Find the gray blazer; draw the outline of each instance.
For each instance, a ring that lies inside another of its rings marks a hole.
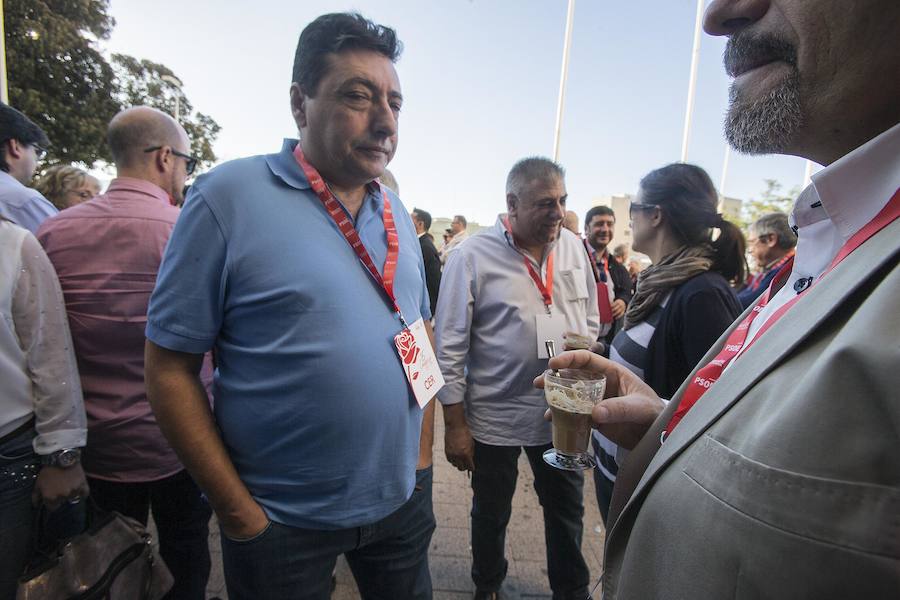
[[[900,598],[900,267],[900,219],[867,241],[813,288],[722,375],[660,447],[659,436],[684,391],[684,385],[625,462],[616,479],[605,558],[604,591],[605,599],[813,599]],[[719,352],[730,329],[699,363],[704,366]]]

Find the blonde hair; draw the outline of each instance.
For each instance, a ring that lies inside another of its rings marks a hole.
[[[51,202],[57,209],[62,210],[69,207],[63,203],[67,192],[81,187],[89,176],[87,172],[76,167],[62,165],[58,165],[49,168],[35,185],[35,189]]]

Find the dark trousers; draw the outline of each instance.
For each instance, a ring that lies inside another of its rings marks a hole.
[[[596,466],[592,471],[596,496],[600,513],[604,524],[606,526],[611,501],[614,482],[608,479]]]
[[[543,509],[549,583],[555,600],[582,600],[588,597],[589,571],[581,552],[583,525],[583,477],[581,473],[555,469],[543,462],[542,455],[551,445],[524,447],[533,472],[535,489]],[[472,478],[473,498],[471,535],[473,556],[472,577],[477,589],[487,591],[498,591],[507,573],[508,563],[504,555],[506,531],[511,515],[511,505],[518,473],[517,464],[521,447],[492,446],[475,441],[475,470]]]
[[[17,582],[32,555],[34,527],[34,511],[31,500],[31,495],[39,468],[38,459],[32,448],[32,443],[35,433],[32,428],[4,441],[0,446],[0,600],[11,600],[15,598]]]
[[[314,530],[298,528],[271,522],[263,532],[248,540],[234,541],[221,534],[225,579],[230,600],[328,600],[331,592],[331,578],[338,555],[345,554],[363,600],[430,600],[433,596],[428,562],[428,549],[435,526],[431,494],[433,473],[431,467],[416,473],[416,488],[408,501],[392,514],[371,525],[339,530]]]
[[[208,522],[212,513],[208,502],[185,469],[176,474],[158,481],[130,483],[114,482],[92,478],[88,479],[92,498],[102,510],[115,511],[135,519],[146,526],[148,519],[148,511],[152,510],[153,518],[158,531],[160,555],[174,577],[174,586],[166,596],[168,600],[204,600],[211,566],[208,544]]]

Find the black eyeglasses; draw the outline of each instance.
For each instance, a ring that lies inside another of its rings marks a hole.
[[[172,154],[186,160],[186,173],[189,177],[193,173],[199,161],[199,159],[190,155],[182,153],[173,149],[171,149]],[[165,146],[154,146],[156,147],[151,147],[144,150],[145,153],[154,152],[162,149]]]
[[[629,206],[629,215],[632,219],[635,211],[642,210],[647,210],[654,209],[658,208],[658,205],[638,203],[639,202],[631,202]]]
[[[47,149],[44,148],[34,143],[33,146],[37,160],[43,160],[47,153]]]

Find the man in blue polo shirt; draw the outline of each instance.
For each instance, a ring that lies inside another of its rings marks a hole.
[[[167,247],[148,313],[146,371],[148,394],[161,428],[213,505],[221,526],[226,582],[230,599],[327,598],[337,555],[345,554],[364,598],[431,598],[427,550],[434,523],[427,481],[431,470],[416,471],[423,412],[412,394],[394,342],[403,325],[431,317],[420,249],[408,212],[396,195],[375,183],[395,153],[401,94],[394,63],[401,49],[394,31],[353,14],[330,14],[318,18],[302,31],[295,59],[290,103],[301,141],[286,140],[279,153],[228,162],[196,180]],[[214,348],[217,362],[214,415],[210,412],[197,376],[203,352]],[[374,277],[350,242],[348,229],[356,231],[378,274]],[[396,252],[392,294],[389,286]]]

